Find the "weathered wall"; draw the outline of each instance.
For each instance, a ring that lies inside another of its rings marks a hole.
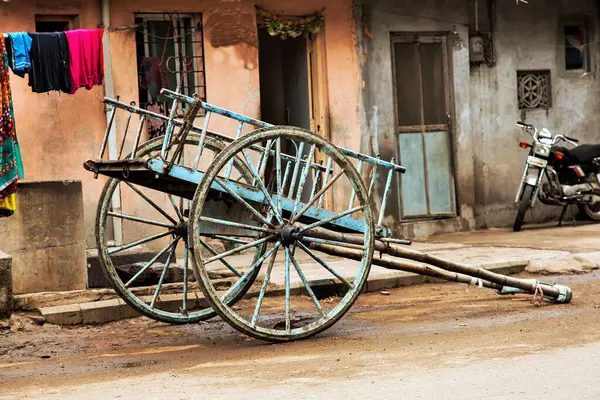
[[[361,99],[363,140],[362,144],[363,150],[375,154],[379,153],[384,158],[389,159],[396,156],[396,136],[394,126],[394,96],[391,54],[391,33],[400,32],[440,32],[449,33],[456,30],[465,44],[469,41],[466,25],[468,17],[466,5],[463,0],[436,1],[398,0],[363,1],[362,17],[357,17],[357,22],[362,29],[364,20],[372,39],[363,33],[357,50],[364,54],[362,68],[364,84]],[[399,182],[394,178],[393,189],[386,211],[388,225],[395,227],[400,234],[412,237],[426,236],[438,232],[468,229],[473,226],[473,206],[474,202],[472,141],[470,112],[469,69],[468,51],[466,47],[450,49],[449,56],[453,78],[450,84],[454,97],[454,103],[451,108],[455,118],[455,122],[452,128],[452,144],[456,153],[461,155],[455,159],[455,171],[457,203],[460,218],[455,218],[425,222],[399,223]],[[378,181],[378,193],[383,193],[384,178]]]
[[[449,32],[456,30],[464,44],[463,48],[451,50],[454,99],[453,111],[455,122],[453,129],[454,160],[459,217],[454,219],[398,224],[398,183],[394,182],[395,192],[388,207],[388,223],[396,226],[401,234],[416,237],[451,230],[461,230],[477,227],[509,226],[513,221],[515,212],[514,199],[527,153],[517,146],[519,140],[528,138],[527,134],[513,126],[515,122],[522,119],[539,126],[580,138],[584,142],[600,141],[598,108],[600,104],[600,87],[598,83],[598,54],[597,3],[592,0],[554,2],[547,0],[518,5],[513,2],[496,1],[496,24],[494,34],[497,62],[495,66],[470,66],[468,50],[468,25],[472,24],[472,2],[463,0],[395,1],[380,0],[357,2],[359,13],[355,21],[362,31],[365,23],[369,34],[363,34],[357,45],[357,52],[365,57],[360,62],[364,89],[361,94],[361,124],[363,132],[362,150],[389,158],[396,156],[394,128],[394,104],[390,36],[393,32]],[[563,38],[561,20],[571,16],[586,16],[593,20],[591,42],[587,49],[591,53],[592,69],[588,74],[567,74],[562,67]],[[543,110],[520,113],[517,102],[517,70],[551,69],[553,107],[548,111]],[[539,205],[532,214],[537,222],[557,217],[561,209]],[[479,25],[487,28],[487,19]]]
[[[17,211],[14,216],[0,219],[0,238],[2,238],[1,249],[12,256],[12,274],[13,290],[15,294],[54,291],[81,290],[86,288],[87,278],[87,270],[83,215],[82,183],[77,181],[46,181],[44,182],[20,182],[17,194]]]
[[[97,155],[103,135],[106,122],[101,101],[103,97],[103,86],[98,86],[89,91],[84,88],[80,89],[73,95],[56,92],[41,94],[32,93],[27,80],[11,74],[11,83],[16,121],[17,133],[22,151],[26,180],[60,180],[64,179],[79,180],[83,181],[83,191],[86,231],[86,239],[90,245],[94,243],[93,234],[96,204],[104,182],[102,178],[95,180],[81,167],[86,157],[93,158]],[[0,4],[3,32],[24,31],[35,31],[35,14],[79,15],[79,28],[96,29],[101,22],[99,0],[73,0],[59,1],[25,0]]]
[[[578,138],[583,142],[599,143],[600,139],[599,125],[600,87],[598,80],[598,47],[597,2],[590,0],[567,1],[538,0],[517,6],[512,2],[497,1],[495,40],[497,63],[495,67],[482,66],[473,68],[471,72],[471,114],[476,172],[477,202],[477,227],[508,226],[512,224],[516,210],[513,203],[528,152],[518,147],[518,140],[529,140],[528,134],[513,124],[522,119],[539,127],[546,127],[556,134],[561,133]],[[562,67],[564,62],[561,17],[587,15],[594,21],[591,42],[587,49],[592,56],[592,71],[588,74],[566,74]],[[523,115],[517,107],[517,70],[546,69],[551,70],[552,92],[552,107],[549,111],[541,110],[529,111]],[[558,218],[561,208],[538,205],[533,212],[534,219],[539,222],[549,218]]]
[[[94,180],[91,174],[81,168],[84,160],[96,157],[104,132],[106,122],[102,100],[104,94],[103,87],[96,87],[90,91],[81,89],[73,96],[53,92],[46,94],[33,94],[24,79],[12,75],[12,83],[18,133],[23,152],[26,178],[32,180],[78,179],[83,182],[86,239],[88,247],[95,247],[94,230],[96,209],[104,179]],[[222,1],[218,0],[175,0],[167,4],[159,0],[111,1],[111,26],[118,26],[134,23],[134,13],[157,12],[203,13],[205,39],[205,61],[207,88],[207,100],[212,103],[259,118],[259,72],[254,3],[247,0]],[[351,0],[308,0],[300,3],[293,1],[262,0],[257,4],[274,12],[299,15],[315,12],[325,6],[326,24],[327,79],[329,89],[331,130],[333,140],[357,151],[360,147],[360,128],[357,115],[358,105],[358,68],[354,48]],[[3,3],[0,7],[4,31],[34,31],[35,13],[46,14],[79,15],[80,28],[96,28],[101,23],[100,0],[37,1],[25,0],[20,2]],[[124,101],[138,100],[136,52],[134,31],[128,30],[110,33],[112,64],[115,92]],[[212,119],[211,129],[235,134],[235,122],[217,118]],[[140,206],[141,199],[123,198],[124,211]],[[117,120],[117,133],[122,132],[125,119]]]
[[[0,251],[0,319],[11,317],[10,316],[13,310],[12,274],[12,257],[4,252]]]

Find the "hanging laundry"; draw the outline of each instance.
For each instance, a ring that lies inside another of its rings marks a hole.
[[[32,40],[30,56],[31,60],[31,70],[29,74],[29,85],[35,93],[43,93],[54,90],[71,93],[71,79],[69,49],[68,43],[64,32],[55,32],[53,33],[29,33]]]
[[[158,101],[158,96],[163,86],[164,79],[163,76],[163,72],[160,64],[161,60],[157,57],[142,57],[140,68],[142,72],[141,77],[141,83],[142,87],[147,89],[149,94],[148,103],[153,103]]]
[[[4,38],[5,46],[7,54],[8,62],[10,69],[17,75],[23,78],[25,77],[26,73],[23,71],[19,72],[15,72],[15,65],[14,54],[12,46],[12,41],[7,34]]]
[[[15,33],[7,33],[9,39],[11,50],[9,53],[9,64],[14,73],[20,76],[24,76],[24,74],[28,73],[31,67],[30,57],[30,53],[32,41],[31,37],[25,32],[19,32]]]
[[[17,140],[10,84],[9,62],[5,44],[5,36],[0,33],[0,95],[1,99],[0,104],[0,217],[10,216],[14,213],[16,206],[16,200],[15,195],[17,187],[17,181],[24,176],[20,150],[19,145]]]
[[[75,91],[81,87],[85,87],[89,90],[96,85],[101,85],[104,75],[103,49],[102,44],[103,29],[86,30],[80,29],[65,32],[67,38],[70,54],[71,93],[75,93]]]

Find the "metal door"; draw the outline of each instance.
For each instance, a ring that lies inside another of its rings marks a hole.
[[[407,34],[400,34],[392,36],[392,53],[395,99],[395,120],[398,158],[401,164],[407,168],[407,173],[400,178],[399,199],[400,218],[404,220],[417,219],[426,219],[456,216],[456,209],[451,137],[451,125],[448,53],[446,37],[441,35]]]

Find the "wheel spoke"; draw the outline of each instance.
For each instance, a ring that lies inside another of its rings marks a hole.
[[[174,224],[177,225],[177,221],[174,219],[168,214],[160,207],[146,195],[130,183],[129,182],[125,182],[129,187],[147,202],[160,213]]]
[[[351,283],[341,275],[332,268],[324,261],[319,257],[310,249],[301,242],[297,242],[297,245],[307,254],[312,258],[319,264],[328,271],[335,277],[351,289],[353,288],[353,284]]]
[[[296,163],[294,166],[294,170],[292,176],[290,184],[290,188],[288,193],[288,197],[292,200],[295,187],[297,177],[301,163],[302,159],[302,155],[304,147],[304,142],[301,142],[299,146],[297,146],[297,150]]]
[[[287,161],[286,166],[284,173],[282,185],[282,190],[284,191],[286,186],[288,183],[288,179],[290,175],[291,165],[292,161]],[[281,214],[283,211],[283,200],[279,203],[280,209]],[[284,195],[282,192],[282,197],[283,199]]]
[[[168,197],[181,223],[182,222],[184,221],[184,218],[180,210],[177,206],[175,201],[172,195],[169,194]]]
[[[341,171],[330,181],[315,195],[310,199],[308,203],[294,216],[290,222],[290,224],[297,222],[299,218],[303,216],[306,211],[334,184],[341,176],[345,174],[345,171]]]
[[[240,280],[235,284],[231,286],[228,290],[222,297],[222,301],[227,301],[234,290],[240,286],[244,286],[248,283],[249,277],[253,276],[256,269],[260,269],[265,260],[277,251],[280,246],[280,242],[277,242],[274,246],[254,263],[252,265]]]
[[[136,280],[147,270],[165,253],[175,244],[178,242],[179,238],[173,240],[170,244],[165,247],[158,253],[139,271],[125,284],[125,287],[128,287]]]
[[[271,196],[264,184],[260,178],[249,157],[243,149],[242,153],[245,159],[248,164],[249,168],[257,181],[260,189],[269,203],[275,216],[280,224],[284,224],[283,220],[278,210],[274,204]]]
[[[301,240],[305,242],[322,244],[341,247],[363,250],[363,246],[356,244],[352,244],[335,241],[305,236],[301,236]]]
[[[256,325],[256,321],[258,317],[266,291],[271,275],[276,257],[278,251],[275,251],[272,256],[264,278],[263,283],[260,290],[256,306],[253,315],[251,322],[251,326],[253,327]],[[276,245],[278,248],[279,242]]]
[[[276,141],[275,158],[276,156],[276,171],[277,189],[277,193],[279,212],[282,212],[282,202],[283,190],[282,181],[281,148],[281,140],[279,137]]]
[[[353,214],[364,209],[364,206],[359,206],[352,209],[346,211],[318,221],[312,224],[306,226],[300,229],[299,233],[302,233],[314,228],[321,226],[345,216]]]
[[[174,234],[176,230],[169,230],[169,231],[157,234],[128,244],[111,249],[107,251],[109,255],[111,255],[119,252],[139,245],[144,244],[163,237]]]
[[[253,207],[246,201],[236,193],[224,182],[220,178],[215,178],[215,181],[233,197],[237,200],[247,209],[264,223],[274,229],[276,227],[266,219]]]
[[[226,236],[220,235],[209,234],[207,235],[205,234],[201,236],[205,236],[214,239],[218,239],[227,241],[232,243],[243,244],[248,244],[249,242],[242,240]],[[255,236],[247,236],[252,238]]]
[[[234,222],[218,219],[207,217],[201,217],[200,220],[206,222],[239,228],[249,230],[261,232],[273,234],[276,233],[273,229],[266,228]]]
[[[172,229],[176,227],[173,225],[168,224],[155,221],[143,218],[109,211],[107,215],[117,218],[119,218],[147,224],[162,227]]]
[[[331,157],[328,157],[328,160],[326,165],[326,169],[323,180],[323,185],[327,185],[330,173],[331,173],[332,167],[332,161],[333,161]],[[321,208],[323,204],[324,197],[321,197],[319,201],[317,207]]]
[[[316,148],[316,145],[312,145],[310,149],[309,154],[307,157],[305,165],[301,175],[293,210],[291,216],[293,220],[295,215],[296,214],[297,208],[300,203],[304,189],[305,184],[309,174],[311,168],[312,162]]]
[[[236,254],[249,248],[254,247],[263,243],[274,240],[278,236],[274,235],[269,236],[247,244],[220,254],[203,261],[201,265],[206,265],[219,260],[223,258],[231,255]]]
[[[178,243],[179,241],[179,237],[175,242],[174,246],[171,249],[171,251],[168,256],[162,272],[160,277],[151,302],[150,307],[153,308],[155,307],[156,301],[169,268]]]
[[[290,302],[290,254],[289,247],[285,246],[285,269],[284,273],[285,277],[285,322],[286,332],[290,332],[291,330]]]
[[[320,303],[316,297],[313,291],[303,273],[294,256],[291,254],[291,260],[304,286],[320,314],[325,318],[326,315]]]
[[[218,260],[233,273],[238,277],[242,277],[242,274],[230,264],[225,260],[223,259]],[[199,238],[198,239],[199,241],[202,246],[206,249],[214,256],[218,256],[218,253],[207,243],[203,240]]]
[[[187,303],[188,283],[188,278],[189,256],[189,252],[188,247],[186,242],[184,248],[183,283],[183,289],[182,310],[182,314],[187,315]]]

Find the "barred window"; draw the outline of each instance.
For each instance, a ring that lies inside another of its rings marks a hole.
[[[137,14],[135,20],[137,26],[136,39],[139,95],[140,107],[168,116],[173,101],[160,93],[160,89],[164,88],[174,91],[179,87],[182,93],[189,96],[196,94],[202,99],[206,100],[203,35],[200,15],[178,14],[164,14]],[[153,137],[165,133],[152,131],[149,136]]]
[[[518,106],[520,110],[537,109],[549,109],[551,106],[551,75],[549,70],[544,70],[542,71],[517,71]]]

